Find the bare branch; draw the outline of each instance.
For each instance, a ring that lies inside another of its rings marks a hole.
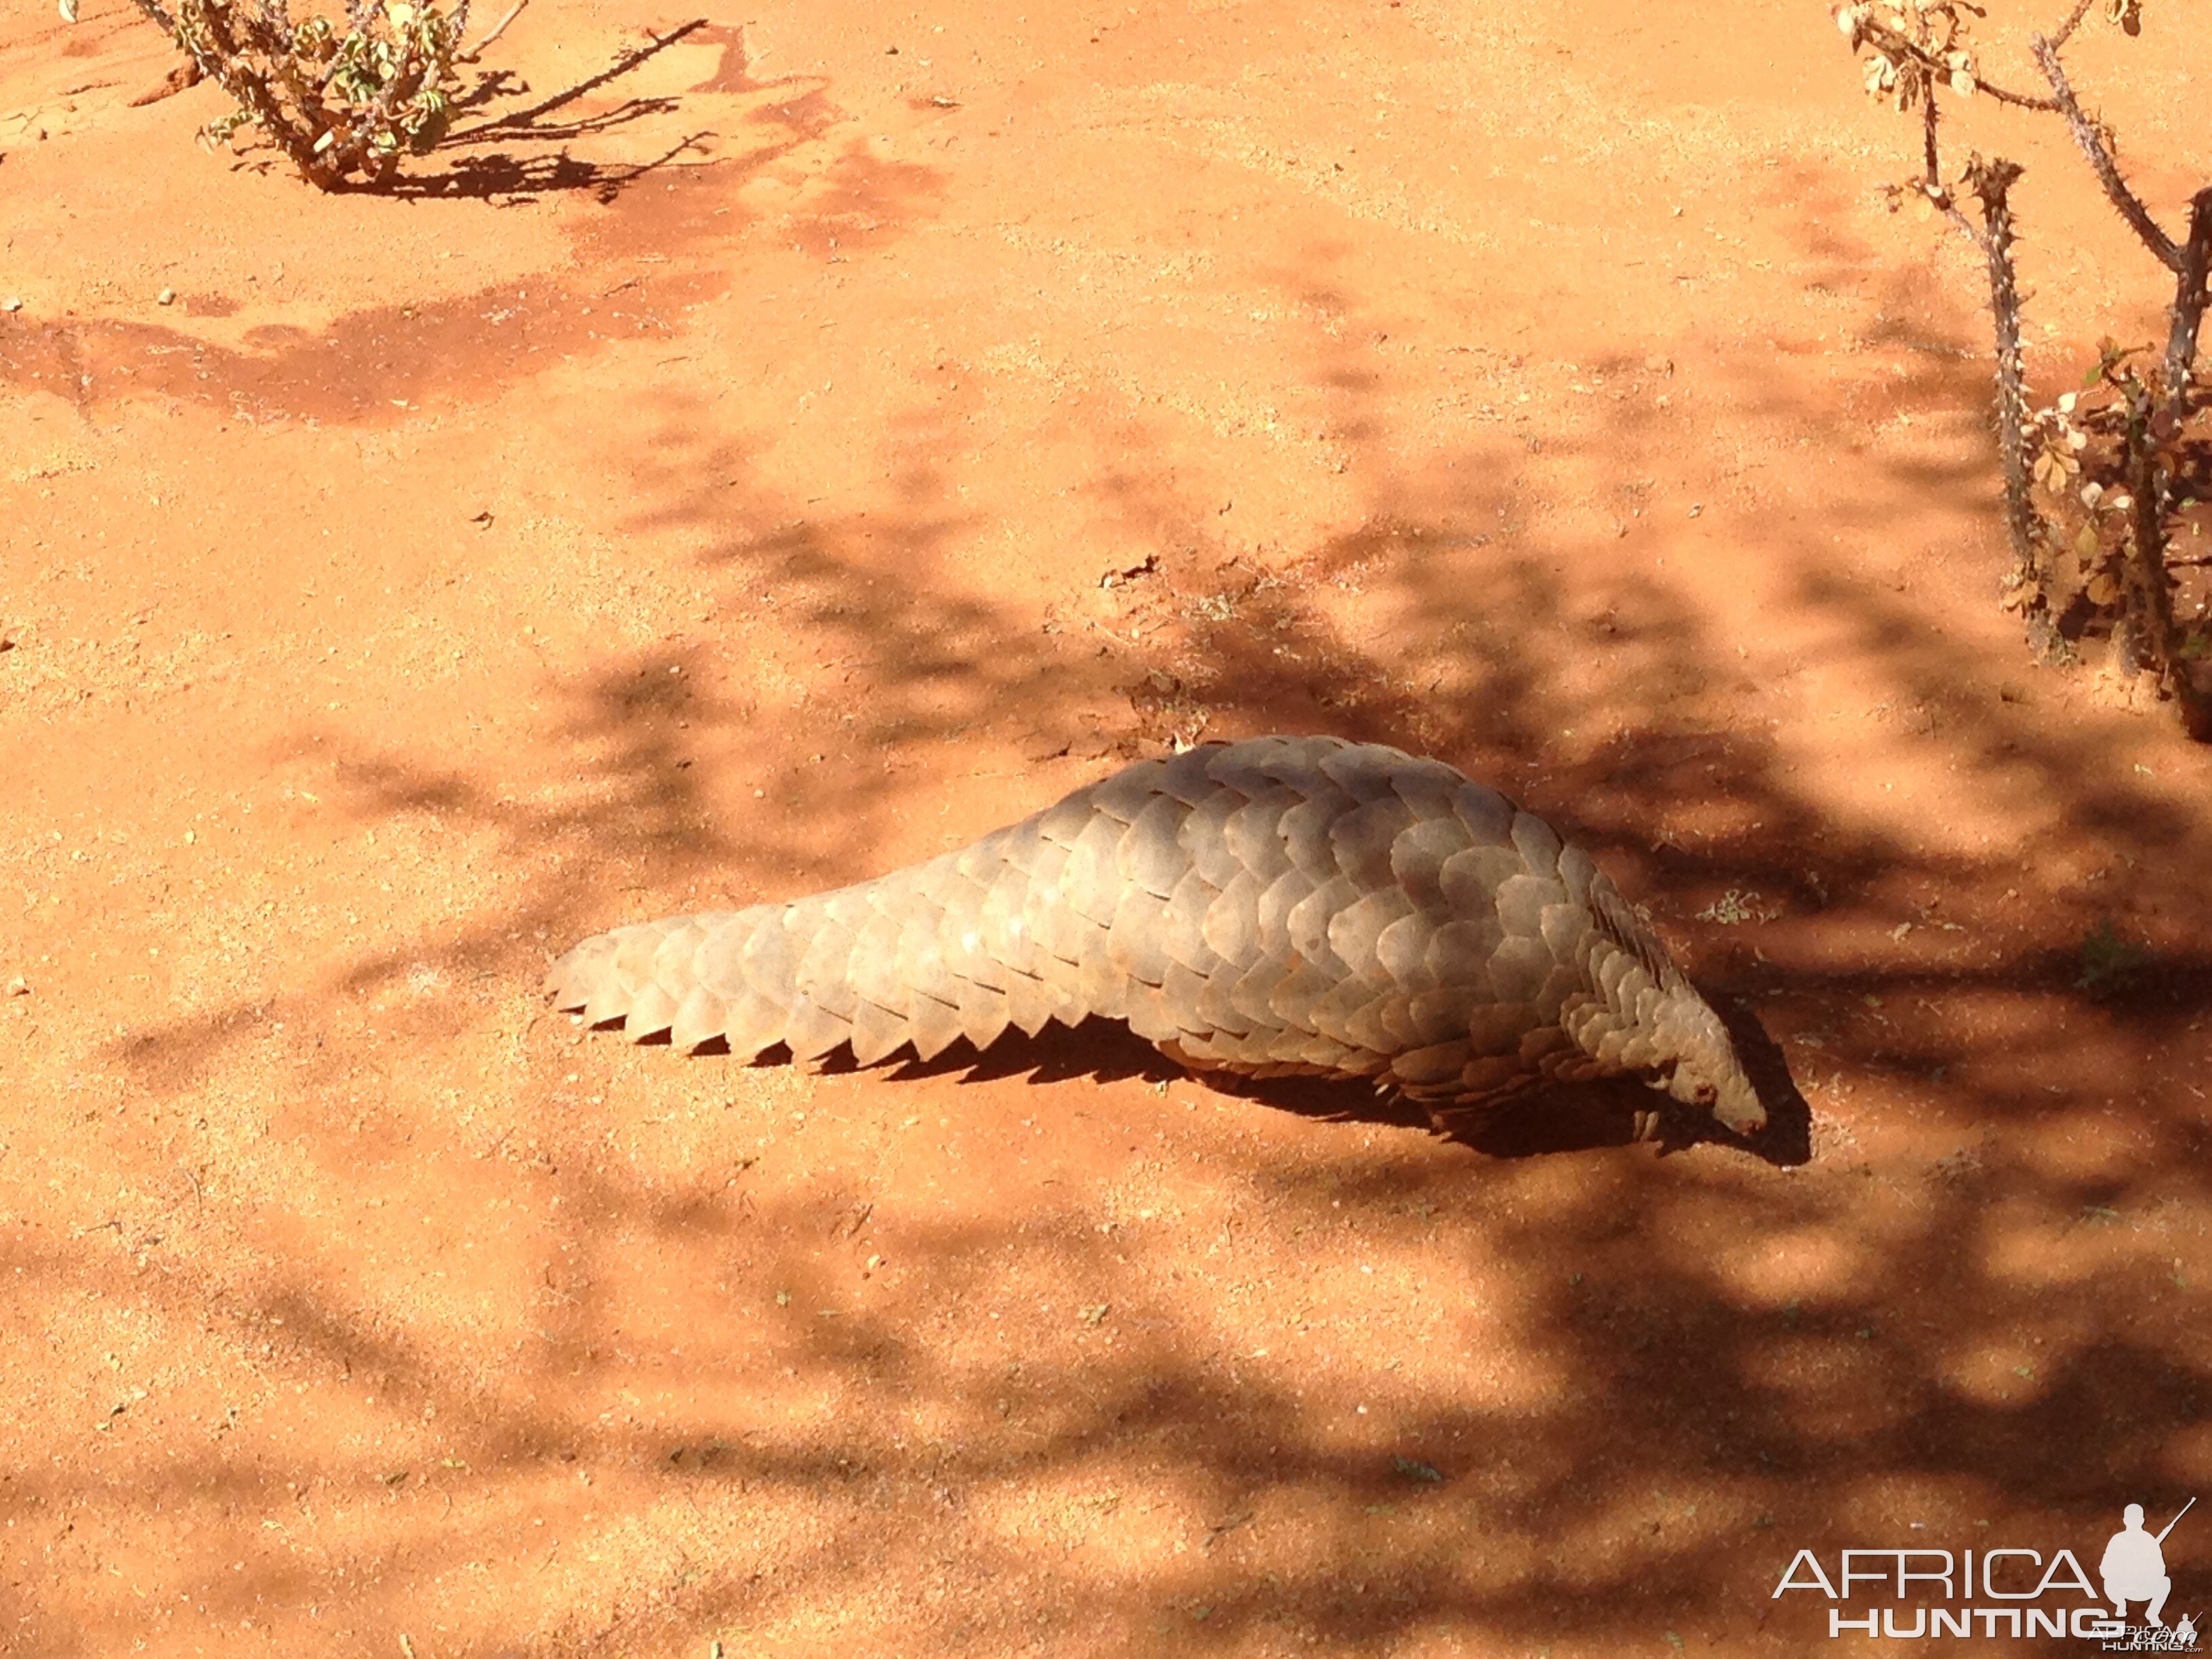
[[[528,0],[514,0],[514,3],[485,35],[456,60],[472,63],[477,61],[482,52],[497,40],[515,20],[528,3]]]
[[[1942,184],[1938,135],[1939,114],[1936,99],[1931,94],[1923,101],[1924,166],[1922,192],[1977,249],[1987,253],[1982,231],[1960,210],[1950,189]]]
[[[2043,526],[2031,500],[2026,432],[2028,417],[2020,326],[2020,303],[2012,255],[2014,229],[2007,194],[2023,170],[2018,164],[1999,158],[1985,162],[1979,156],[1971,157],[1966,175],[1982,206],[1985,230],[1978,239],[1987,259],[1997,358],[1997,422],[2004,477],[2007,523],[2016,562],[2009,585],[2019,594],[2032,646],[2043,660],[2055,660],[2063,649],[2051,614],[2049,562]]]
[[[2189,233],[2179,251],[2175,299],[2170,311],[2170,331],[2163,368],[2166,415],[2178,425],[2186,418],[2201,320],[2212,295],[2208,294],[2208,281],[2212,281],[2212,186],[2207,186],[2192,198]]]
[[[2051,40],[2039,35],[2031,40],[2030,50],[2053,89],[2057,106],[2111,202],[2155,256],[2170,269],[2177,268],[2180,252],[2123,179],[2111,149],[2097,124],[2082,110],[2057,56],[2057,47]],[[2069,21],[2069,30],[2079,21],[2080,7]]]
[[[2056,100],[2027,95],[2011,92],[1994,83],[1977,81],[1976,92],[1985,94],[1996,101],[2024,109],[2056,113],[2061,108]]]
[[[2075,9],[2064,22],[2050,40],[2053,51],[2063,48],[2081,25],[2094,0],[2078,0]]]
[[[2132,495],[2130,521],[2131,558],[2125,573],[2124,615],[2118,637],[2123,672],[2133,672],[2138,665],[2157,669],[2163,689],[2179,703],[2185,728],[2197,738],[2212,738],[2212,683],[2190,658],[2186,629],[2176,616],[2166,530],[2167,492],[2161,473],[2159,419],[2151,410],[2151,387],[2131,374],[2120,387],[2126,399],[2125,465]]]
[[[1948,203],[1942,210],[1948,220],[1979,251],[1986,256],[1989,251],[1986,238],[1982,229],[1975,225],[1954,203]]]
[[[2127,402],[2123,464],[2131,497],[2129,517],[2131,557],[2124,564],[2123,611],[2116,641],[2122,672],[2131,675],[2143,668],[2179,660],[2179,640],[2174,623],[2171,579],[2166,571],[2163,493],[2156,468],[2157,445],[2151,431],[2148,388],[2130,372],[2120,388]]]

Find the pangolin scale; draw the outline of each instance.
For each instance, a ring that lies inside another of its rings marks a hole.
[[[908,1045],[927,1060],[963,1036],[981,1050],[1013,1024],[1033,1036],[1051,1019],[1119,1018],[1182,1065],[1258,1077],[1316,1073],[1358,1078],[1437,1108],[1492,1104],[1556,1081],[1632,1075],[1747,1133],[1766,1118],[1720,1020],[1591,858],[1537,817],[1446,764],[1388,747],[1318,737],[1266,737],[1137,763],[958,851],[828,894],[618,927],[580,943],[552,964],[546,985],[558,1007],[690,1050],[718,1036],[743,1060],[780,1042],[806,1060],[847,1043],[862,1065]]]

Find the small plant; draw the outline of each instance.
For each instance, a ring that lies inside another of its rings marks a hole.
[[[1868,93],[1921,118],[1922,155],[1918,175],[1888,190],[1893,210],[1909,200],[1920,218],[1942,214],[1973,242],[1987,263],[1996,330],[1998,433],[2004,471],[2006,519],[2016,562],[2004,585],[2003,604],[2023,617],[2032,648],[2046,663],[2072,659],[2075,641],[2094,632],[2111,635],[2116,665],[2128,678],[2149,671],[2195,736],[2212,738],[2212,594],[2188,590],[2180,573],[2212,565],[2212,558],[2174,551],[2174,532],[2185,523],[2194,538],[2204,525],[2185,518],[2212,451],[2212,404],[2195,367],[2212,254],[2212,185],[2193,195],[2186,231],[2177,240],[2160,227],[2120,173],[2112,133],[2081,106],[2060,57],[2097,0],[2078,0],[2055,33],[2032,37],[2028,52],[2050,90],[2048,97],[2010,91],[1988,79],[1972,41],[1972,21],[1984,14],[1968,0],[1850,0],[1834,15],[1854,54],[1863,52]],[[2163,351],[2105,343],[2081,389],[2032,412],[2027,397],[2009,191],[2023,170],[2010,161],[1972,156],[1955,179],[1945,179],[1938,141],[1939,100],[1981,94],[2007,106],[2060,116],[2112,205],[2176,283]],[[2143,0],[2100,0],[2106,21],[2131,37],[2142,32]],[[1979,205],[1978,225],[1963,209],[1961,187]]]
[[[210,124],[201,136],[211,146],[225,143],[242,125],[258,126],[318,188],[337,190],[356,178],[380,185],[395,175],[403,155],[425,155],[442,140],[453,118],[456,52],[467,21],[468,0],[448,11],[412,0],[347,0],[346,27],[319,13],[295,22],[287,0],[176,0],[173,15],[158,0],[134,0],[238,105],[236,111]]]
[[[1729,889],[1711,905],[1696,914],[1698,920],[1709,921],[1723,927],[1771,919],[1759,908],[1759,894]]]
[[[2075,982],[2076,988],[2095,997],[2122,989],[2128,978],[2152,959],[2146,950],[2120,935],[2110,916],[2102,918],[2083,938],[2080,948],[2081,968]]]

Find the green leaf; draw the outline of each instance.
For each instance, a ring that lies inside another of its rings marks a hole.
[[[433,90],[425,94],[422,100],[423,116],[410,135],[409,148],[416,155],[428,155],[444,139],[452,125],[453,114],[450,101]]]

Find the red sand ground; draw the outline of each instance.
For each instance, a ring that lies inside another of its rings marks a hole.
[[[1978,270],[1954,236],[1884,211],[1915,131],[1872,105],[1820,7],[1439,4],[787,5],[708,20],[610,80],[593,76],[690,16],[618,0],[538,0],[495,50],[462,134],[387,196],[318,196],[263,149],[211,158],[191,134],[228,106],[213,86],[132,109],[174,54],[123,3],[0,0],[0,1649],[25,1655],[1282,1654],[1780,1654],[1826,1644],[1823,1603],[1769,1593],[1800,1547],[2100,1547],[2129,1499],[2161,1516],[2212,1487],[2207,1323],[2212,757],[2080,676],[2035,672],[1992,599],[2001,544]],[[1186,1080],[1124,1036],[1064,1033],[968,1063],[819,1076],[629,1048],[545,1012],[536,987],[550,953],[617,921],[829,885],[939,852],[1169,739],[1284,729],[1373,737],[1450,759],[1581,831],[1810,1109],[1809,1163],[1548,1131],[1500,1156],[1369,1112],[1337,1122]],[[2070,380],[2102,332],[2153,338],[2165,295],[2052,126],[1977,103],[1948,142],[2020,156],[2039,378]],[[2166,220],[2211,172],[2203,16],[2160,0],[2139,43],[2094,21],[2074,57]],[[2117,1000],[2079,989],[2083,936],[2103,919],[2155,959]],[[2201,1508],[2168,1541],[2179,1613],[2212,1602],[2212,1518]],[[2027,18],[2007,7],[1991,58],[2016,67]]]

